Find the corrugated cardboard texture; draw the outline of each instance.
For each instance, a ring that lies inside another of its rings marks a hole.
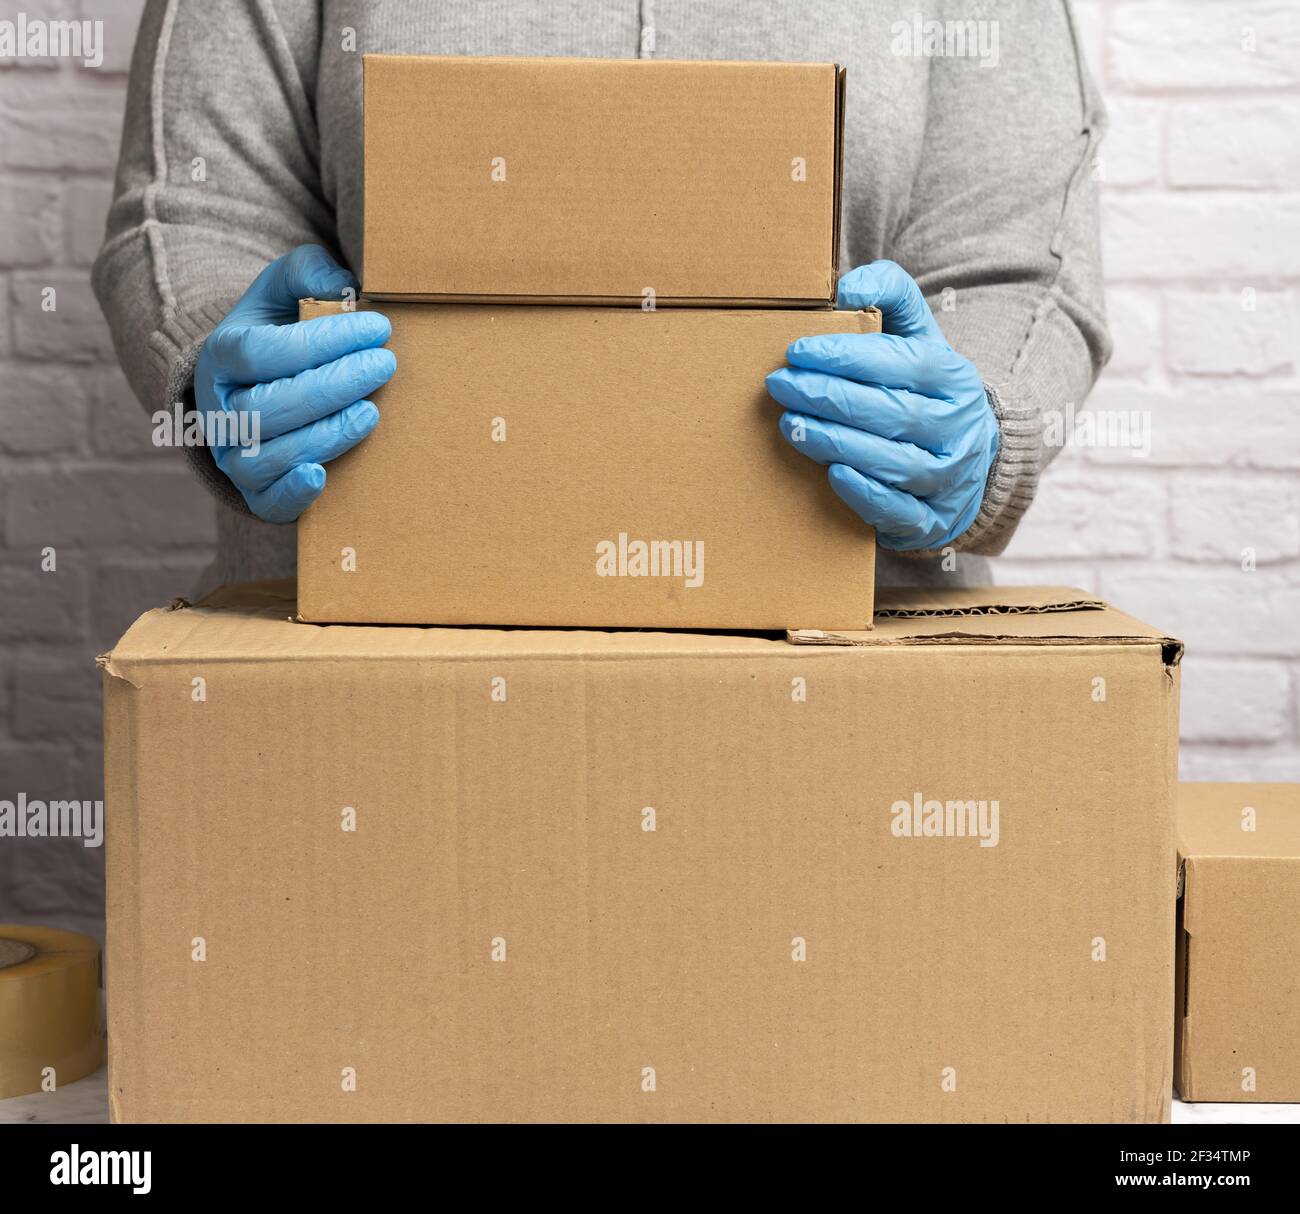
[[[364,59],[365,191],[364,290],[370,296],[469,300],[506,297],[530,301],[640,302],[648,288],[664,303],[756,304],[762,306],[826,305],[835,296],[842,78],[834,64],[443,57],[366,55]]]
[[[1300,1101],[1300,784],[1186,783],[1179,786],[1178,847],[1182,876],[1180,913],[1176,1074],[1183,1099],[1202,1101]]]
[[[815,332],[878,331],[880,313],[598,309],[392,304],[382,307],[392,322],[398,373],[375,397],[382,420],[364,444],[329,465],[327,489],[299,522],[299,607],[305,620],[324,622],[759,629],[871,627],[875,536],[827,485],[825,470],[794,450],[778,432],[780,409],[764,390],[764,374],[782,364],[789,341]],[[674,556],[639,577],[629,554],[636,544],[677,544]],[[303,301],[305,319],[342,308],[338,302]]]
[[[1178,666],[1184,649],[1181,643],[1077,589],[1058,587],[998,587],[994,593],[988,587],[910,588],[885,587],[878,594],[872,631],[791,630],[787,637],[792,643],[806,645],[981,644],[1013,639],[1022,644],[1090,644],[1096,641],[1117,644],[1161,643],[1167,665]]]
[[[266,585],[222,593],[206,606],[147,613],[104,660],[107,711],[110,1082],[116,1120],[1165,1120],[1171,1091],[1177,674],[1159,637],[1053,643],[1016,635],[1033,615],[971,615],[972,642],[809,647],[748,635],[313,626],[292,622],[293,600]],[[999,839],[895,836],[891,806],[915,796],[998,801]],[[1056,613],[1062,635],[1102,609]]]

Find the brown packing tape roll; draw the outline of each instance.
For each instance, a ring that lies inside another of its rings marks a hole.
[[[99,944],[81,934],[43,927],[0,924],[0,1099],[41,1091],[47,1068],[53,1068],[55,1083],[60,1087],[94,1072],[102,1063],[104,1045],[99,1023]]]

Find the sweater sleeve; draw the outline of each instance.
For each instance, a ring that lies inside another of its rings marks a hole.
[[[1081,405],[1110,354],[1101,280],[1097,185],[1098,143],[1105,126],[1104,109],[1086,68],[1067,0],[995,0],[975,6],[947,0],[944,14],[972,29],[971,10],[980,9],[979,54],[935,56],[931,62],[926,134],[910,201],[889,254],[915,276],[951,344],[978,367],[1000,427],[1000,450],[989,476],[980,513],[953,547],[990,556],[1002,552],[1033,498],[1040,473],[1056,452],[1044,442],[1044,413]]]
[[[262,0],[149,0],[142,17],[133,56],[121,149],[106,236],[93,269],[93,284],[126,376],[148,413],[191,405],[194,364],[203,341],[262,268],[275,257],[306,241],[334,247],[335,219],[321,192],[314,97],[319,50],[319,16],[316,3]],[[206,448],[186,448],[184,452],[204,484],[235,510],[247,512],[240,494],[217,468]]]

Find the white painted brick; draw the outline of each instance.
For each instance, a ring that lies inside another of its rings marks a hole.
[[[173,461],[176,453],[169,448],[157,448],[152,441],[152,423],[149,414],[136,397],[119,366],[88,369],[88,389],[91,401],[90,414],[92,447],[99,453],[108,456]]]
[[[1248,549],[1257,565],[1271,564],[1300,555],[1300,480],[1259,474],[1248,477],[1226,473],[1184,473],[1178,477],[1171,504],[1171,555],[1183,560],[1213,560],[1240,566]]]
[[[183,465],[180,453],[176,454],[176,467],[169,470],[155,469],[144,475],[123,467],[62,465],[56,470],[24,470],[13,475],[9,483],[5,524],[9,547],[76,546],[86,545],[133,546],[150,553],[166,546],[209,544],[214,536],[211,498]]]
[[[85,637],[87,621],[86,604],[88,582],[83,565],[74,559],[62,562],[54,571],[42,572],[40,554],[33,548],[23,561],[9,554],[0,565],[0,585],[3,589],[4,611],[0,613],[0,640],[11,642],[53,641],[69,647]]]
[[[1180,750],[1180,778],[1186,780],[1261,782],[1300,782],[1300,748],[1292,746],[1276,746],[1267,748],[1189,744]]]
[[[0,273],[0,358],[6,358],[10,356],[13,348],[10,294],[11,285],[5,274]]]
[[[1102,224],[1104,265],[1111,280],[1164,283],[1184,279],[1226,280],[1230,284],[1250,285],[1264,279],[1300,276],[1300,195],[1180,194],[1108,192],[1104,197]]]
[[[1133,1],[1114,4],[1110,9],[1107,44],[1108,79],[1112,87],[1135,89],[1182,89],[1275,88],[1300,85],[1300,28],[1293,0],[1258,0],[1254,4],[1233,0],[1166,0],[1162,2]]]
[[[87,270],[52,269],[46,272],[28,271],[13,275],[11,293],[15,349],[22,358],[47,359],[53,362],[106,361],[115,357],[110,334],[92,290]],[[53,288],[54,311],[46,311],[42,306],[47,288]]]
[[[22,0],[21,4],[5,7],[2,19],[15,20],[19,10],[25,13],[28,18],[43,21],[69,19],[76,15],[73,0]],[[0,59],[0,69],[18,69],[56,72],[62,67],[62,61],[50,57],[30,58],[24,55]]]
[[[70,182],[65,186],[63,200],[63,219],[66,259],[74,264],[89,265],[93,262],[104,239],[106,221],[113,194],[112,180],[81,180]]]
[[[25,0],[21,7],[28,17],[44,20],[68,19],[78,15],[76,11],[76,0]]]
[[[32,66],[12,71],[0,71],[0,116],[5,119],[5,130],[8,135],[8,119],[11,114],[25,114],[34,116],[43,111],[66,110],[73,77],[59,65],[41,61],[23,61]],[[34,66],[38,62],[46,63],[46,71]],[[0,147],[0,164],[4,159],[4,149]]]
[[[48,58],[24,58],[6,58],[0,59],[0,74],[21,72],[25,73],[42,71],[54,73],[59,71],[61,65],[59,61]]]
[[[69,646],[66,656],[47,659],[20,658],[15,669],[10,725],[17,739],[60,740],[83,740],[97,736],[102,727],[99,697],[99,676],[93,661],[94,655],[88,652],[79,658],[75,655],[76,646]]]
[[[1291,726],[1290,681],[1286,665],[1280,662],[1203,658],[1189,652],[1182,663],[1180,720],[1182,738],[1191,742],[1239,742],[1253,745],[1281,740],[1289,734]]]
[[[1295,729],[1296,737],[1300,740],[1300,662],[1292,664],[1291,676],[1294,696],[1293,715],[1293,722]]]
[[[59,192],[56,182],[51,179],[0,179],[0,265],[8,267],[38,266],[57,260],[60,241],[59,210],[58,206]]]
[[[1161,365],[1163,337],[1160,322],[1161,300],[1158,292],[1136,288],[1114,288],[1105,293],[1108,321],[1114,345],[1113,354],[1105,372],[1108,377],[1146,377]]]
[[[1300,100],[1273,99],[1265,102],[1201,102],[1178,104],[1171,108],[1168,128],[1167,171],[1170,184],[1179,187],[1228,188],[1300,188]]]
[[[1191,379],[1172,386],[1147,386],[1104,376],[1089,398],[1088,405],[1095,410],[1136,411],[1150,415],[1151,452],[1140,464],[1170,469],[1170,479],[1176,490],[1178,469],[1185,467],[1230,467],[1266,469],[1300,469],[1300,443],[1296,439],[1296,419],[1300,414],[1300,389],[1286,384],[1253,385],[1245,380],[1212,381]],[[1128,469],[1136,462],[1130,451],[1095,448],[1083,452],[1088,460]]]
[[[1281,573],[1264,569],[1251,573],[1218,571],[1205,568],[1152,561],[1140,569],[1102,569],[1102,592],[1107,601],[1186,642],[1190,651],[1215,656],[1249,655],[1287,657],[1300,656],[1300,572]]]
[[[86,429],[87,403],[85,386],[78,375],[68,368],[37,363],[0,364],[0,380],[5,386],[5,418],[0,430],[0,450],[18,455],[42,453],[74,453],[81,448]]]
[[[1152,184],[1160,178],[1162,170],[1162,146],[1166,106],[1161,102],[1130,98],[1122,98],[1108,103],[1109,128],[1100,148],[1101,180],[1106,186],[1140,186]]]
[[[76,746],[65,740],[47,744],[26,740],[22,742],[0,741],[0,771],[5,773],[4,783],[0,787],[0,795],[7,799],[11,791],[25,791],[31,797],[43,799],[97,797],[93,785],[82,779]],[[0,865],[8,858],[18,855],[18,843],[39,844],[39,840],[16,840],[5,838],[5,847],[0,847]],[[4,879],[4,868],[0,866],[0,898],[13,894],[13,884]],[[74,793],[74,788],[84,788],[90,791]],[[15,871],[21,875],[23,866],[17,865]],[[79,842],[74,845],[81,850],[87,850]]]
[[[0,849],[0,922],[33,922],[90,935],[103,945],[104,936],[103,907],[104,846],[86,847],[80,839],[69,838],[6,840],[7,847]],[[44,771],[53,773],[56,781],[36,786],[43,796],[98,800],[103,785],[78,774],[76,746],[43,749]],[[52,756],[66,750],[70,758],[62,763]],[[8,753],[0,751],[0,764],[4,764]]]
[[[1027,585],[1077,588],[1093,595],[1098,595],[1099,578],[1095,566],[1089,563],[1067,562],[1051,560],[1035,560],[1000,557],[995,563],[996,584],[1002,586],[1020,586]]]
[[[79,12],[82,19],[98,20],[103,22],[104,47],[101,70],[107,73],[126,73],[129,69],[135,38],[145,0],[80,0]]]
[[[1162,529],[1166,513],[1165,487],[1160,481],[1140,474],[1122,478],[1099,476],[1099,470],[1087,469],[1083,475],[1049,476],[1007,549],[1007,556],[1022,559],[1072,560],[1100,557],[1147,557],[1162,548]]]
[[[1165,298],[1166,351],[1169,368],[1183,374],[1229,375],[1262,375],[1288,372],[1294,368],[1297,344],[1297,299],[1291,292],[1258,291],[1248,288],[1243,292],[1208,292],[1170,291]]]
[[[30,108],[6,107],[0,114],[6,137],[0,144],[0,163],[9,168],[111,174],[116,164],[122,121],[123,94],[96,91],[92,93],[69,95],[64,91],[56,104],[31,104]]]

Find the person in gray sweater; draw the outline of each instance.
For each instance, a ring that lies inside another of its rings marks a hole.
[[[1066,0],[507,0],[385,0],[205,0],[148,0],[135,48],[114,203],[92,278],[127,376],[149,414],[181,407],[262,408],[272,424],[259,463],[226,458],[219,445],[185,447],[186,458],[217,501],[218,553],[208,584],[293,575],[296,516],[326,485],[325,463],[383,422],[366,397],[401,368],[379,350],[387,329],[375,325],[322,342],[295,323],[298,294],[337,294],[362,274],[362,53],[392,53],[837,61],[848,68],[841,264],[855,267],[841,284],[841,305],[880,304],[888,337],[860,336],[852,349],[808,343],[768,382],[786,437],[829,468],[831,487],[880,531],[882,584],[990,583],[985,557],[1004,550],[1054,449],[1046,440],[1043,414],[1081,404],[1110,353],[1101,288],[1095,167],[1105,119]]]

